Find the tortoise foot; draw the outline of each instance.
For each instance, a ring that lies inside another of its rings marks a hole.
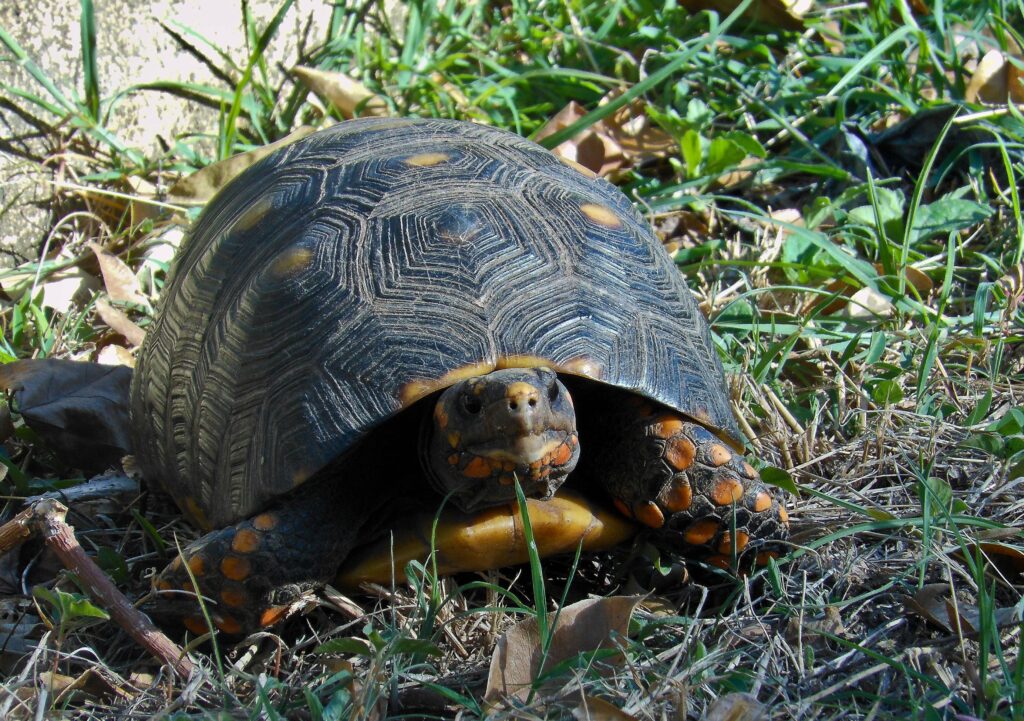
[[[630,458],[624,447],[610,446],[603,455],[604,479],[619,511],[653,529],[663,529],[678,536],[691,552],[716,565],[732,568],[739,556],[752,554],[756,562],[763,563],[776,554],[771,548],[771,542],[783,540],[788,534],[788,516],[785,509],[764,483],[750,463],[705,428],[673,412],[665,412],[638,419],[618,435],[621,443],[633,450],[633,459],[628,468],[615,467],[615,458]]]
[[[153,584],[157,597],[149,610],[156,616],[177,619],[194,633],[210,631],[197,599],[194,578],[210,620],[217,629],[227,634],[244,634],[283,621],[299,597],[331,579],[363,526],[363,520],[333,490],[334,484],[313,484],[309,491],[293,498],[275,508],[233,525],[207,534],[189,546],[155,578]]]

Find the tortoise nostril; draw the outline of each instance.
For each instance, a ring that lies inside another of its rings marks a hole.
[[[513,401],[509,401],[508,405],[509,409],[514,410],[518,409],[518,404],[516,401],[512,400]]]
[[[528,402],[529,407],[534,407],[538,404],[536,398],[530,398]]]

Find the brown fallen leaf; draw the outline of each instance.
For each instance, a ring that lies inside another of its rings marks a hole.
[[[135,358],[128,349],[116,344],[109,344],[100,349],[94,360],[99,364],[111,366],[125,366],[130,368],[134,368],[135,362]]]
[[[124,262],[95,242],[89,242],[89,246],[93,251],[97,258],[103,278],[105,288],[111,299],[117,302],[131,303],[151,310],[151,305],[147,297],[142,293],[137,279],[134,273]]]
[[[122,335],[132,346],[140,347],[145,337],[145,331],[135,323],[121,310],[112,305],[106,298],[102,297],[97,300],[95,305],[97,313],[106,325],[116,332]]]
[[[979,62],[965,92],[965,99],[969,102],[976,102],[992,104],[1006,104],[1008,98],[1017,103],[1024,102],[1024,74],[1001,50],[993,49],[985,54]],[[1019,62],[1022,58],[1014,58]]]
[[[180,180],[170,188],[169,193],[174,202],[194,205],[206,203],[227,183],[249,167],[276,150],[309,135],[316,130],[310,126],[302,126],[289,135],[274,143],[215,162]]]
[[[743,18],[757,23],[794,31],[804,30],[803,16],[813,7],[813,0],[760,0],[751,4],[743,14]],[[682,0],[682,5],[692,13],[708,10],[717,11],[722,18],[734,11],[740,4],[741,0]]]
[[[16,361],[0,366],[0,387],[13,392],[18,410],[27,424],[71,466],[90,472],[99,472],[116,463],[130,451],[128,396],[132,370],[122,366],[108,366],[57,359],[34,359]]]
[[[977,606],[960,602],[952,602],[950,585],[943,582],[925,585],[912,596],[904,596],[904,605],[923,619],[949,632],[960,636],[977,634],[982,625],[980,612]],[[1000,628],[1016,625],[1020,620],[1015,606],[994,609],[995,625]]]
[[[617,171],[632,167],[642,161],[674,154],[677,146],[675,140],[658,126],[645,114],[643,100],[637,100],[619,109],[552,149],[559,157],[578,164],[600,176],[607,176]],[[573,100],[550,119],[534,136],[539,140],[567,127],[586,115],[587,110]],[[599,102],[599,106],[607,105],[626,91],[618,88],[605,95]]]
[[[578,721],[635,721],[636,717],[627,713],[610,702],[598,697],[583,694],[580,704],[572,710],[572,716]]]
[[[1020,547],[999,543],[985,541],[975,544],[976,548],[982,552],[989,563],[997,568],[999,572],[1008,578],[1024,575],[1024,551]],[[950,555],[962,562],[964,558],[962,552],[958,550]],[[1014,528],[1016,539],[1020,538],[1021,530]]]
[[[605,648],[617,648],[615,637],[626,637],[630,615],[643,596],[615,596],[584,600],[563,608],[558,615],[550,613],[547,622],[553,625],[548,654],[544,659],[536,618],[528,618],[513,627],[499,639],[492,657],[484,699],[491,705],[510,697],[524,699],[528,696],[531,685],[541,672],[579,654]]]
[[[345,118],[366,117],[377,117],[389,115],[388,105],[382,97],[372,92],[362,83],[343,72],[326,71],[297,65],[292,71],[310,90],[336,107]]]
[[[832,636],[841,636],[846,630],[838,609],[833,606],[826,606],[823,617],[810,619],[792,616],[786,628],[785,635],[787,642],[794,644],[800,643],[812,645],[816,648],[820,648],[830,641]]]
[[[750,694],[735,692],[719,697],[711,706],[704,717],[704,721],[766,721],[768,717],[767,709]]]
[[[79,268],[75,267],[53,274],[39,286],[43,292],[42,305],[64,314],[68,313],[77,306],[84,306],[91,298],[94,292],[101,287],[99,279]]]

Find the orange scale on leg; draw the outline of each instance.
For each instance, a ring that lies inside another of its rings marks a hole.
[[[652,528],[660,528],[664,525],[665,519],[662,512],[655,503],[649,501],[637,505],[635,509],[635,517],[642,523]]]

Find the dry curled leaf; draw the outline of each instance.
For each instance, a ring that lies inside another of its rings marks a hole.
[[[316,130],[310,126],[302,126],[284,138],[268,145],[247,152],[241,153],[211,164],[180,180],[168,192],[175,202],[190,204],[202,204],[209,200],[225,185],[249,167],[276,150],[309,135]]]
[[[1005,104],[1008,98],[1017,103],[1024,102],[1024,73],[1014,65],[1002,51],[994,49],[987,52],[979,62],[965,92],[965,99],[969,102],[975,102],[995,104]]]
[[[114,331],[120,334],[132,345],[136,347],[141,346],[146,333],[121,310],[115,307],[105,298],[100,297],[97,301],[95,306],[98,314],[105,324]]]
[[[753,696],[749,694],[736,692],[727,694],[718,698],[711,706],[704,717],[704,721],[766,721],[768,717],[767,709]]]
[[[572,717],[578,721],[635,721],[636,717],[627,713],[610,702],[598,697],[583,694],[580,704],[572,710]]]
[[[564,608],[557,615],[553,613],[548,615],[548,623],[553,625],[548,655],[544,657],[536,618],[528,618],[516,625],[499,639],[492,657],[484,699],[493,704],[507,697],[526,698],[533,682],[541,672],[581,653],[607,648],[615,648],[615,637],[626,637],[630,617],[642,596],[615,596],[583,600]]]
[[[56,359],[19,360],[0,367],[0,386],[14,394],[18,410],[25,421],[68,465],[90,472],[102,471],[130,452],[128,397],[132,372],[130,368]]]
[[[616,171],[631,167],[642,161],[670,155],[676,151],[676,141],[661,129],[645,114],[643,101],[638,100],[624,106],[557,146],[552,151],[558,156],[576,163],[599,175],[606,176]],[[587,114],[586,110],[573,100],[554,116],[537,132],[535,139],[539,140],[569,126]],[[598,104],[605,105],[620,96],[624,90],[616,90],[607,94]]]
[[[345,118],[385,116],[389,114],[388,107],[384,99],[371,91],[364,85],[345,73],[320,70],[297,65],[292,72],[312,91],[335,106]]]
[[[930,623],[958,636],[977,634],[982,625],[980,612],[977,606],[960,602],[959,600],[954,601],[949,584],[945,583],[925,584],[912,596],[904,596],[904,604],[908,609]],[[994,608],[994,620],[997,627],[1009,627],[1019,623],[1018,613],[1016,607]]]
[[[106,250],[94,242],[89,242],[89,246],[95,254],[99,263],[105,287],[110,298],[116,302],[131,303],[147,308],[151,307],[148,298],[142,293],[137,279],[133,271],[115,255]]]

